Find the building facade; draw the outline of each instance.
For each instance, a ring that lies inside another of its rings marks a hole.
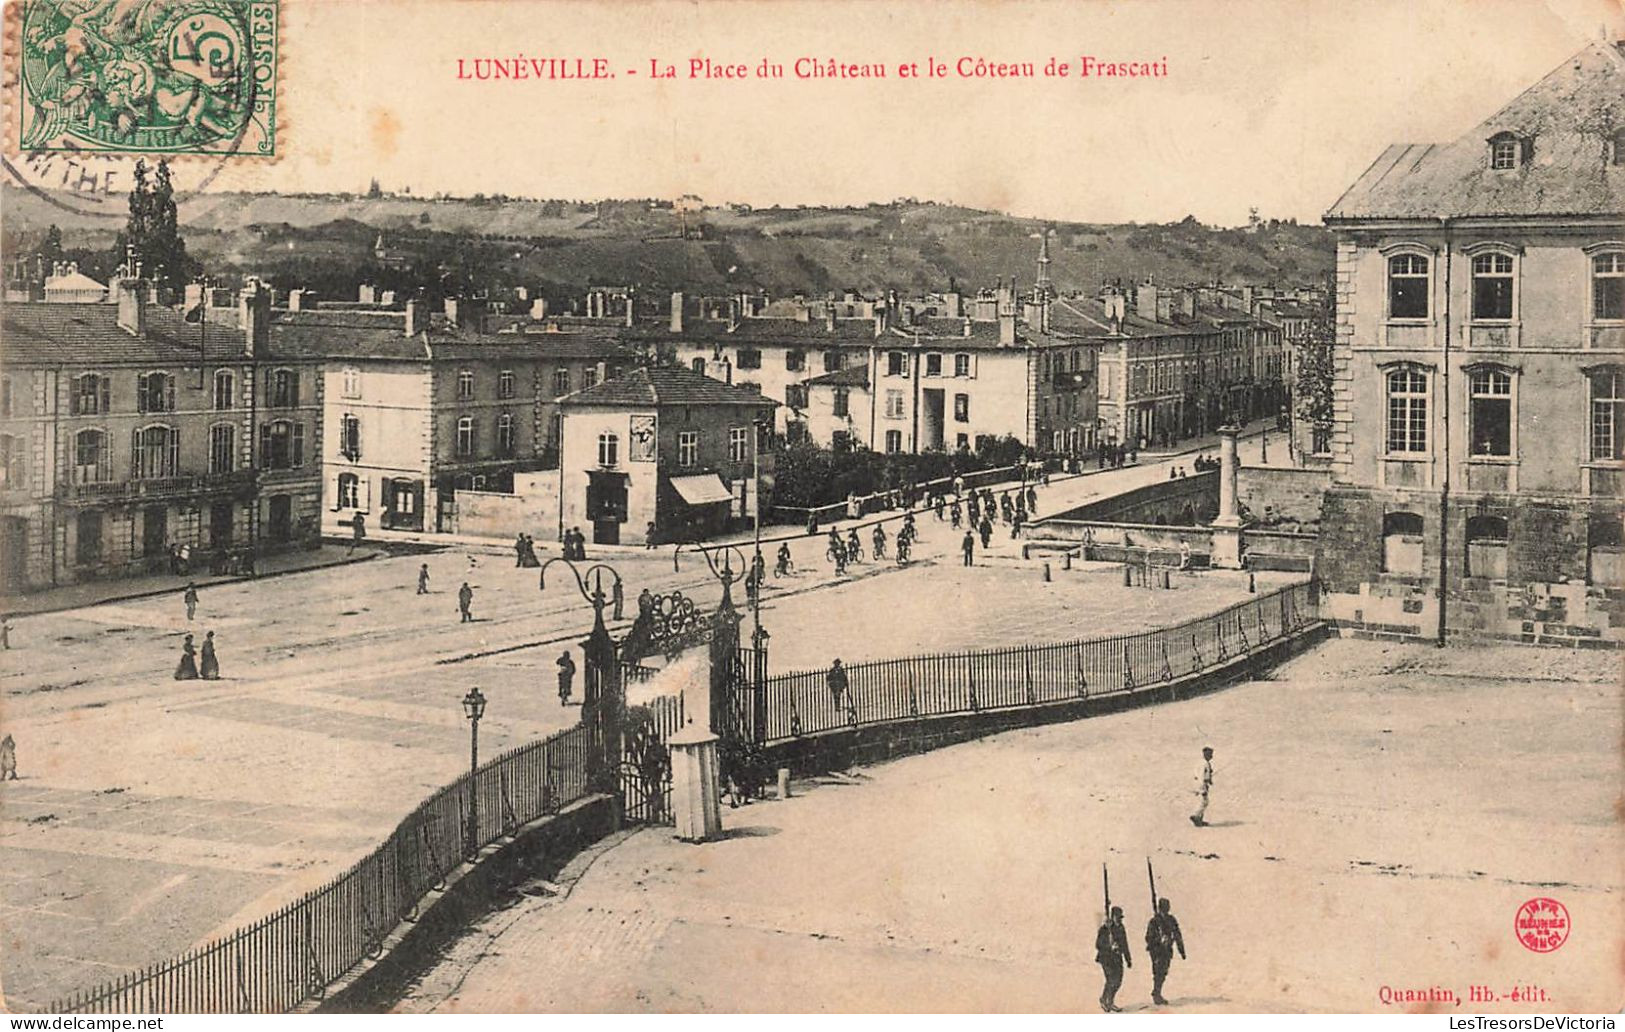
[[[111,304],[25,302],[6,304],[3,314],[6,348],[0,372],[0,525],[3,529],[1,581],[26,588],[41,588],[95,578],[167,569],[175,549],[191,552],[191,567],[225,566],[236,556],[318,544],[323,430],[320,368],[302,355],[278,353],[270,341],[268,292],[252,283],[235,304],[186,317],[181,311],[152,304],[152,285],[131,275],[117,281]]]
[[[1334,482],[1324,501],[1319,568],[1327,588],[1327,611],[1347,628],[1373,633],[1423,637],[1480,636],[1574,645],[1625,642],[1625,580],[1622,576],[1620,463],[1625,443],[1625,134],[1607,128],[1625,85],[1625,59],[1617,47],[1598,43],[1586,48],[1472,131],[1448,145],[1390,147],[1326,216],[1338,233],[1334,419],[1329,445]]]
[[[772,431],[774,402],[757,391],[728,385],[684,367],[639,368],[566,397],[560,402],[564,413],[559,486],[560,531],[579,528],[591,542],[602,544],[642,544],[702,540],[754,515],[759,504],[770,505],[772,470],[770,452],[757,453],[758,446]]]

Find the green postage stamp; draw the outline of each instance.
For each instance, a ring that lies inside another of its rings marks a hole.
[[[61,151],[115,154],[276,156],[276,92],[278,80],[278,4],[273,0],[20,0],[7,26],[16,61],[10,114],[17,149],[23,153]]]

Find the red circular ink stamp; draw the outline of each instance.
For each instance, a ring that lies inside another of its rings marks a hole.
[[[1516,913],[1514,926],[1516,938],[1526,948],[1534,952],[1547,953],[1555,951],[1566,942],[1571,929],[1569,913],[1562,903],[1552,898],[1537,897],[1524,902]]]

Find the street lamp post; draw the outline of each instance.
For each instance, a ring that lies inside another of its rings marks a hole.
[[[478,724],[483,715],[487,701],[476,685],[462,698],[462,705],[471,727],[470,752],[470,786],[465,854],[471,862],[477,857],[479,848],[478,827],[478,789],[477,782],[478,760]]]

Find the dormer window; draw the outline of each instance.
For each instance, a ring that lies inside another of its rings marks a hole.
[[[1529,154],[1528,141],[1521,139],[1508,131],[1497,134],[1489,139],[1490,153],[1489,157],[1491,170],[1499,171],[1515,170],[1527,161]]]

